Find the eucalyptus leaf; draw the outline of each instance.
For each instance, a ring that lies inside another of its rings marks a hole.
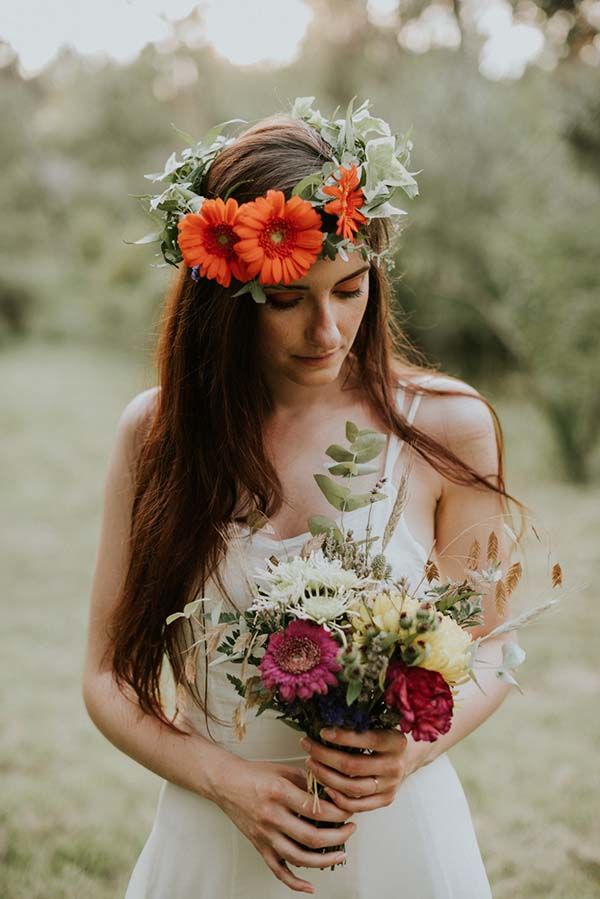
[[[313,474],[314,477],[321,490],[328,500],[337,508],[340,507],[333,502],[334,499],[343,501],[350,495],[351,491],[349,487],[345,487],[338,484],[329,477],[322,474]]]
[[[327,448],[325,452],[329,457],[334,459],[337,462],[354,461],[354,453],[338,444],[332,444]]]
[[[336,476],[341,476],[350,477],[358,474],[358,465],[352,461],[345,461],[329,467],[330,473]]]
[[[379,470],[379,466],[370,465],[365,463],[361,463],[356,465],[357,471],[357,476],[375,473]]]
[[[342,532],[335,522],[326,516],[320,515],[309,516],[308,522],[310,533],[314,536],[323,533],[327,533],[331,530],[333,530],[335,538],[340,541],[343,540],[343,536]]]
[[[387,439],[385,435],[376,432],[359,436],[352,444],[352,449],[355,455],[355,461],[360,462],[367,462],[373,459],[381,453],[385,446]]]
[[[345,430],[346,437],[349,442],[353,442],[357,438],[359,434],[359,430],[356,424],[351,421],[346,421]]]
[[[364,507],[373,502],[379,501],[388,498],[386,494],[379,492],[374,493],[356,494],[349,497],[346,501],[344,511],[353,511],[356,509]]]

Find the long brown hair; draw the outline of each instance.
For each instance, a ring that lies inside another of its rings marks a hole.
[[[178,732],[183,732],[166,717],[161,700],[161,675],[165,653],[177,684],[183,680],[181,630],[165,626],[165,619],[196,595],[211,574],[220,582],[218,567],[227,546],[222,530],[232,518],[242,492],[254,508],[271,517],[283,505],[282,485],[264,450],[262,425],[271,409],[271,397],[259,369],[255,353],[256,305],[247,294],[231,298],[237,286],[225,289],[212,279],[194,280],[184,263],[168,294],[160,325],[156,353],[159,388],[137,452],[128,569],[112,620],[108,651],[116,680],[133,688],[144,711],[151,713]],[[482,477],[448,449],[408,422],[396,408],[395,397],[400,371],[431,371],[408,341],[392,312],[392,283],[380,266],[371,264],[368,302],[351,353],[372,408],[386,425],[448,479],[461,484],[479,484],[500,494],[506,511],[509,499],[523,508],[504,488],[504,440],[498,417],[488,401],[482,397],[494,417],[499,473],[495,483]],[[331,159],[331,148],[308,124],[279,113],[251,126],[215,157],[202,188],[205,197],[233,195],[241,204],[265,193],[270,188],[281,189],[289,199],[293,185]],[[377,253],[387,248],[391,234],[389,221],[374,218],[368,225],[367,240]],[[195,683],[189,687],[196,703],[213,720],[219,720],[207,707],[207,696],[200,697]],[[453,396],[461,392],[422,387],[423,393]],[[336,222],[324,214],[323,229],[334,232]]]

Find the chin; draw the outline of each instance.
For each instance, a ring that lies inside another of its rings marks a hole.
[[[309,371],[304,374],[295,373],[294,380],[298,383],[309,385],[324,385],[329,384],[337,380],[340,375],[340,366],[336,366],[331,368],[312,371]]]

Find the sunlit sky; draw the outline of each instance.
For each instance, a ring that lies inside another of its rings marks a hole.
[[[50,64],[64,44],[84,55],[105,55],[121,63],[132,62],[147,43],[167,45],[172,35],[172,22],[186,18],[194,8],[201,12],[185,37],[190,47],[200,47],[207,42],[220,54],[234,64],[244,66],[259,64],[281,66],[291,63],[300,53],[303,39],[312,20],[312,10],[304,0],[164,0],[61,0],[51,8],[41,0],[19,0],[13,3],[5,2],[0,10],[0,36],[18,55],[21,75],[32,78]],[[556,63],[552,43],[560,44],[561,35],[568,26],[568,13],[557,13],[549,23],[540,22],[540,12],[530,0],[520,0],[518,20],[507,0],[463,0],[460,13],[481,36],[480,70],[489,79],[519,78],[531,61],[551,69]],[[434,47],[457,47],[460,42],[460,32],[448,6],[434,1],[419,17],[403,23],[397,35],[398,43],[412,53],[422,53]],[[368,13],[374,23],[387,27],[400,0],[368,0]],[[588,47],[584,61],[592,65],[600,63],[600,41]],[[593,12],[600,10],[600,0],[584,0]],[[550,24],[545,36],[540,24]]]

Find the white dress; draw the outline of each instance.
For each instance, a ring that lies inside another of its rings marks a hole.
[[[462,784],[446,752],[404,779],[391,805],[355,814],[356,830],[346,843],[347,861],[333,870],[290,866],[291,870],[314,885],[322,899],[491,899],[491,892]],[[215,803],[168,781],[162,782],[153,826],[130,877],[125,899],[286,899],[298,893],[276,878],[254,846]],[[281,722],[272,709],[247,719],[245,739],[238,742],[232,729],[211,722],[207,731],[205,718],[190,698],[176,719],[241,757],[285,762],[303,768],[307,754],[299,745],[300,733]],[[410,533],[403,515],[385,551],[396,576],[405,575],[414,587],[420,582],[427,551]],[[237,543],[245,554],[251,572],[271,554],[296,553],[311,534],[304,533],[281,542],[260,530],[251,535],[240,527]],[[228,661],[209,669],[208,693],[210,706],[221,719],[230,720],[240,698],[225,675],[227,671],[239,676],[240,666]],[[249,604],[239,554],[228,551],[223,562],[222,576],[239,609]],[[388,490],[388,498],[372,505],[372,533],[381,536],[394,499],[394,489]],[[396,459],[405,444],[393,434],[387,444],[384,467],[388,488]],[[344,524],[360,533],[366,522],[368,506],[344,515]],[[421,397],[415,394],[406,417],[412,422]],[[204,669],[198,669],[199,695],[203,695]],[[361,488],[370,489],[369,476],[362,477]],[[398,404],[402,408],[404,390],[398,389]],[[212,585],[215,597],[221,595],[216,584]]]

